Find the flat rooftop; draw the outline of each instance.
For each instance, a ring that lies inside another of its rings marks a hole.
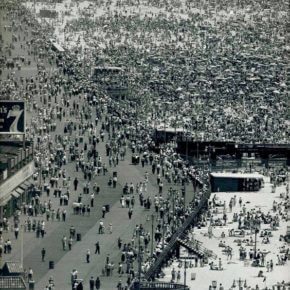
[[[222,172],[215,172],[210,174],[212,177],[221,178],[235,178],[252,179],[262,179],[264,178],[263,175],[256,173],[240,173]]]

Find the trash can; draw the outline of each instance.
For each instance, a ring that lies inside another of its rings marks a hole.
[[[139,164],[140,160],[140,157],[137,155],[133,155],[132,158],[132,164],[136,165]]]
[[[28,282],[29,286],[29,290],[34,290],[35,288],[35,281],[32,280]]]
[[[81,241],[81,233],[77,233],[76,238],[77,241]]]
[[[54,261],[49,261],[49,269],[54,269]]]
[[[105,205],[104,205],[106,209],[106,212],[110,212],[110,206],[111,205],[107,204]]]

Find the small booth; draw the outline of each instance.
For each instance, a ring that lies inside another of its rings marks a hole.
[[[210,173],[210,183],[212,192],[230,192],[253,191],[259,191],[263,185],[264,181],[262,175],[255,173],[238,173],[222,172]]]
[[[24,274],[24,272],[23,268],[19,262],[11,262],[7,261],[3,266],[1,272],[1,276],[20,276]],[[2,289],[1,287],[0,289]]]

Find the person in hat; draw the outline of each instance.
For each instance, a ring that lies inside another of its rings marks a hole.
[[[95,285],[95,281],[92,275],[89,281],[89,284],[90,290],[94,290]]]
[[[100,289],[101,285],[101,283],[99,277],[97,277],[95,281],[95,288],[98,290]]]

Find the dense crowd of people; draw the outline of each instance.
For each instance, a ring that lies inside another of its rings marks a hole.
[[[170,0],[166,4],[149,1],[117,1],[113,6],[111,2],[97,1],[90,5],[91,13],[85,11],[78,2],[71,2],[70,8],[76,8],[80,18],[64,23],[64,45],[73,45],[63,53],[54,50],[50,39],[58,37],[51,25],[40,25],[29,10],[16,9],[12,1],[6,6],[7,16],[12,22],[11,30],[14,36],[11,45],[2,48],[5,53],[0,60],[2,65],[8,72],[0,87],[1,98],[25,99],[30,116],[27,138],[35,143],[35,163],[38,171],[35,175],[36,187],[41,186],[41,194],[36,194],[28,204],[21,205],[18,215],[25,214],[24,231],[35,232],[37,238],[46,236],[46,223],[67,220],[68,213],[89,216],[94,207],[94,197],[104,191],[97,179],[106,178],[110,187],[116,188],[118,177],[110,172],[132,154],[139,156],[141,166],[147,170],[143,180],[129,180],[124,186],[120,201],[121,207],[128,211],[128,219],[134,218],[134,206],[154,209],[154,235],[141,224],[136,224],[131,237],[128,241],[117,240],[121,255],[117,270],[120,277],[127,275],[126,287],[119,281],[117,289],[127,289],[136,277],[137,259],[142,255],[142,273],[146,272],[167,244],[175,230],[181,226],[208,187],[207,182],[208,168],[199,169],[182,160],[175,152],[174,144],[168,143],[156,148],[152,132],[156,124],[164,122],[173,127],[182,127],[195,132],[197,140],[231,140],[239,142],[289,143],[289,131],[286,120],[287,109],[286,96],[286,43],[282,30],[286,17],[284,1],[273,3],[254,4],[261,10],[249,11],[253,4],[246,1],[228,4],[226,0],[215,4],[213,8],[200,1],[195,8],[188,0],[184,5]],[[241,231],[252,222],[253,216],[261,222],[269,219],[275,228],[280,218],[257,211],[249,213],[243,207],[242,213],[236,220]],[[103,79],[95,82],[88,77],[90,68],[98,65],[124,67],[121,74],[108,75]],[[204,181],[202,189],[196,188],[195,200],[185,203],[185,188],[193,178]],[[124,100],[112,99],[108,93],[108,86],[116,86],[128,87],[130,92]],[[32,63],[37,63],[37,77],[16,77],[15,70]],[[98,234],[113,233],[113,225],[106,223],[107,208],[103,206]],[[70,250],[76,238],[74,229],[70,229],[70,233],[63,236],[61,241],[63,251]],[[17,56],[12,59],[12,67],[10,56],[17,41],[28,51],[27,57]],[[112,276],[115,264],[108,256],[101,275]],[[75,163],[75,171],[82,174],[82,183],[67,172],[67,164]],[[154,197],[147,189],[148,179],[154,180],[158,190]],[[8,238],[3,244],[4,254],[11,252],[11,242]],[[72,289],[80,289],[76,272],[72,276]],[[92,17],[93,12],[102,7],[109,11],[105,14]],[[101,283],[92,277],[89,284],[99,290]],[[140,5],[155,7],[151,11],[139,13]],[[102,157],[99,148],[100,143],[105,143],[106,157]],[[13,227],[17,240],[19,228],[18,216]],[[79,40],[75,47],[69,40],[77,35]],[[9,220],[3,222],[4,232],[9,230]],[[86,252],[86,262],[90,263],[90,250]],[[226,215],[217,222],[226,223]],[[53,282],[49,282],[47,289],[53,289]],[[245,255],[241,246],[241,259]]]
[[[118,86],[128,86],[133,97],[140,95],[142,106],[150,109],[140,110],[139,115],[145,113],[144,120],[148,121],[147,113],[151,111],[152,117],[156,123],[166,122],[168,126],[182,128],[186,126],[191,131],[195,131],[195,138],[205,140],[232,140],[238,142],[277,143],[289,143],[289,125],[287,121],[287,103],[285,98],[287,89],[287,54],[288,48],[284,31],[287,14],[286,1],[256,3],[244,1],[233,2],[223,1],[212,5],[205,1],[193,2],[186,1],[182,2],[168,1],[165,7],[151,1],[144,1],[134,3],[130,1],[108,2],[97,1],[96,5],[87,6],[72,2],[66,10],[73,9],[75,17],[56,28],[56,32],[62,44],[76,50],[83,55],[88,66],[92,67],[99,63],[125,68],[126,76],[113,77]],[[81,41],[74,40],[84,35]],[[62,38],[62,28],[64,32],[66,38]],[[129,105],[121,103],[121,108]]]

